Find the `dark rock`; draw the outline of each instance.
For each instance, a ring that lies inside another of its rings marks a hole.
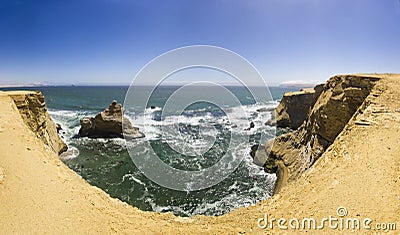
[[[272,174],[277,173],[278,169],[278,166],[275,161],[271,160],[272,161],[268,161],[265,165],[264,163],[264,171],[270,174]]]
[[[253,145],[251,148],[250,155],[253,159],[255,156],[256,151],[260,149],[260,150],[265,148],[263,147],[265,146],[258,144]]]
[[[275,108],[271,107],[269,108],[262,108],[255,110],[258,112],[270,112],[275,111]]]
[[[252,146],[251,149],[250,155],[251,155],[253,159],[253,163],[259,166],[264,167],[265,171],[269,173],[275,173],[277,169],[277,166],[274,159],[269,156],[269,153],[273,144],[273,140],[266,142],[266,145],[261,145],[257,144]]]
[[[56,123],[56,129],[58,134],[61,129],[62,131],[62,128],[60,124],[58,123]]]
[[[243,130],[247,131],[250,130],[255,127],[255,126],[254,122],[250,122],[250,126],[247,128]]]
[[[78,134],[82,137],[101,138],[127,138],[131,139],[144,137],[144,134],[139,131],[139,128],[133,127],[131,123],[128,118],[123,115],[123,109],[121,105],[114,100],[109,106],[110,107],[99,113],[94,117],[85,117],[80,120],[81,127]]]

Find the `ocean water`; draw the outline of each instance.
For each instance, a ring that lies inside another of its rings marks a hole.
[[[149,100],[147,107],[140,107],[136,110],[126,110],[126,114],[137,127],[147,136],[143,139],[136,140],[139,145],[141,141],[149,141],[152,147],[162,161],[175,168],[186,170],[200,170],[215,164],[228,149],[231,132],[249,135],[249,141],[233,146],[233,155],[240,156],[244,158],[235,171],[219,183],[209,188],[195,191],[178,191],[166,188],[148,179],[133,163],[128,153],[125,140],[100,138],[101,139],[79,138],[78,133],[80,127],[79,120],[85,116],[93,116],[107,107],[113,99],[123,103],[128,87],[83,87],[70,86],[66,87],[48,87],[26,88],[41,91],[45,96],[50,115],[62,128],[61,135],[63,139],[74,153],[62,159],[67,165],[91,184],[104,190],[111,195],[143,210],[162,212],[170,212],[182,216],[192,216],[197,214],[212,215],[221,215],[239,207],[248,206],[270,197],[272,193],[275,176],[264,172],[262,168],[253,164],[249,152],[252,145],[260,142],[261,133],[267,139],[275,137],[275,127],[263,125],[271,116],[271,111],[258,112],[258,108],[274,108],[283,94],[291,89],[274,87],[270,88],[273,100],[256,103],[247,90],[240,87],[227,87],[239,99],[248,117],[236,116],[238,106],[227,106],[222,109],[206,102],[198,102],[187,107],[182,114],[161,117],[161,111],[167,99],[178,87],[172,86],[166,86],[157,88]],[[213,126],[213,132],[206,133],[213,139],[213,144],[205,153],[189,156],[185,156],[174,150],[178,148],[185,153],[185,147],[201,144],[196,137],[199,131],[199,126],[205,123]],[[179,131],[189,137],[185,146],[174,141],[174,137],[164,133],[160,130],[173,125],[179,125]],[[238,123],[246,125],[253,121],[256,127],[247,132],[236,127]],[[147,150],[135,152],[136,157],[145,157]],[[145,110],[146,116],[139,115],[138,110]],[[259,88],[259,92],[265,92],[264,88]],[[226,119],[228,113],[233,120]],[[146,123],[146,126],[141,126],[137,123]],[[141,117],[147,120],[137,120]],[[210,92],[207,88],[203,91]]]

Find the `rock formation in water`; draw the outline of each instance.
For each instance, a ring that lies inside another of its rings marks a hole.
[[[280,103],[276,109],[276,123],[277,127],[288,127],[292,129],[297,129],[306,119],[311,106],[312,107],[321,93],[323,88],[323,84],[316,86],[312,88],[303,89],[297,92],[289,92],[284,94],[282,99]]]
[[[37,91],[17,91],[15,92],[11,91],[7,93],[13,100],[18,109],[20,114],[27,125],[37,136],[40,139],[56,153],[59,154],[67,150],[67,146],[58,135],[57,129],[56,125],[48,114],[44,96],[41,92]]]
[[[256,127],[255,126],[255,125],[253,121],[251,123],[250,121],[249,127],[244,129],[246,131],[248,131]]]
[[[321,88],[321,93],[315,103],[311,108],[303,123],[297,130],[277,137],[274,142],[270,141],[262,148],[254,147],[252,155],[257,163],[260,165],[260,160],[264,161],[264,166],[269,173],[277,170],[281,174],[283,170],[288,173],[285,176],[285,180],[290,181],[299,178],[301,174],[311,167],[315,162],[333,142],[349,121],[356,112],[361,112],[365,106],[366,98],[369,94],[378,78],[372,76],[352,75],[343,75],[330,78]],[[291,103],[298,103],[295,97],[302,100],[303,96],[291,96]],[[279,184],[283,184],[278,180]]]
[[[81,127],[78,134],[82,137],[101,138],[127,138],[131,139],[144,137],[143,133],[139,131],[139,128],[133,127],[129,119],[124,116],[123,113],[124,112],[122,106],[114,100],[109,106],[109,108],[99,113],[94,117],[85,117],[80,120]]]

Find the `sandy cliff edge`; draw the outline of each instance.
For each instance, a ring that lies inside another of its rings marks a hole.
[[[400,75],[372,75],[381,77],[374,87],[370,96],[370,101],[362,112],[352,118],[319,159],[300,177],[288,183],[279,194],[254,206],[238,209],[220,217],[204,216],[195,216],[191,218],[176,217],[169,213],[144,212],[111,197],[101,190],[90,185],[61,162],[55,153],[44,146],[43,142],[28,128],[18,111],[16,105],[9,95],[0,93],[0,106],[3,110],[0,114],[0,234],[19,233],[53,234],[58,233],[91,233],[170,234],[233,234],[244,233],[248,234],[283,233],[289,233],[276,227],[261,229],[257,227],[257,220],[265,215],[276,218],[293,218],[337,216],[336,211],[337,207],[346,207],[349,217],[363,218],[368,217],[375,222],[396,222],[400,228],[400,83]],[[342,234],[347,231],[326,229],[313,232],[337,233]],[[289,232],[306,233],[303,229]],[[374,231],[360,230],[364,233]]]

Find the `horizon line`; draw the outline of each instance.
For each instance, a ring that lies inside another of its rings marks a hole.
[[[7,88],[31,88],[54,87],[129,87],[132,85],[128,84],[27,84],[23,85],[15,84],[0,84],[0,89]],[[313,84],[292,84],[288,85],[280,84],[273,84],[266,87],[292,88],[310,88],[316,86]],[[178,87],[183,86],[186,84],[161,84],[160,87]],[[222,86],[233,87],[244,87],[243,85],[233,84],[221,84]],[[252,84],[245,87],[261,87],[266,86],[263,84]],[[151,86],[153,85],[140,84],[136,86],[142,87]],[[199,87],[208,87],[210,86],[204,85],[199,85]]]

